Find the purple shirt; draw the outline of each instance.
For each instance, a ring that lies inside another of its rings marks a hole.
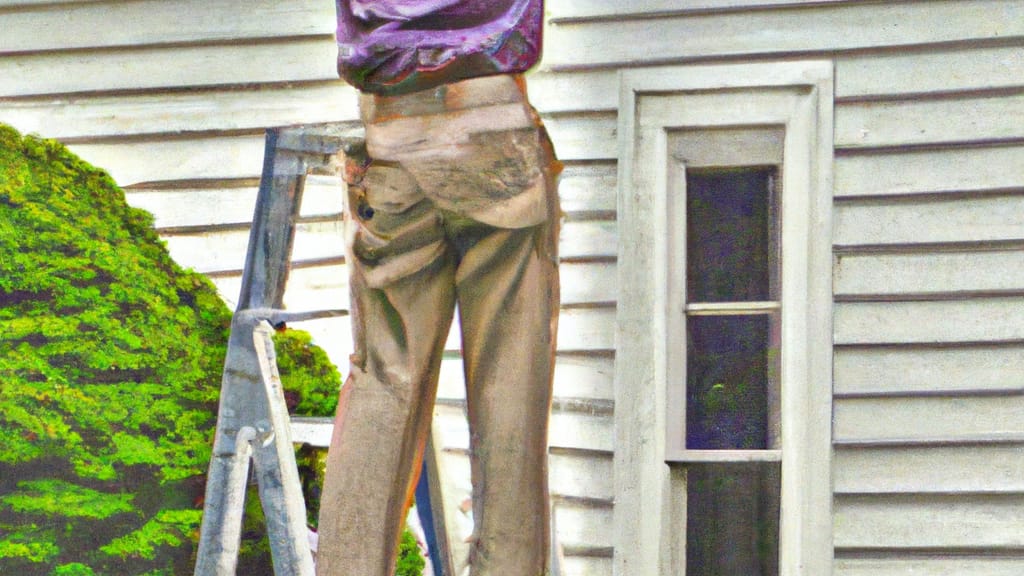
[[[351,84],[363,91],[385,94],[406,93],[464,79],[494,74],[523,72],[535,64],[540,55],[543,20],[543,0],[337,0],[339,59],[338,64],[339,74]]]

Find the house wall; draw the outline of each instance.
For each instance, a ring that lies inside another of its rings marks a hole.
[[[611,575],[613,522],[612,441],[616,268],[616,132],[619,69],[666,64],[757,62],[811,58],[835,61],[835,274],[834,469],[836,574],[844,576],[903,574],[914,568],[931,574],[1018,575],[1024,565],[1024,427],[1020,420],[1024,342],[1024,49],[1024,5],[1018,0],[633,0],[549,0],[544,62],[528,85],[566,167],[560,193],[566,217],[562,238],[563,307],[552,431],[552,490],[563,575]],[[127,190],[129,202],[155,212],[157,226],[176,259],[211,276],[229,301],[235,299],[259,173],[265,126],[355,119],[355,93],[335,78],[332,1],[0,0],[0,121],[67,142],[85,158],[108,169]],[[334,181],[314,179],[307,193],[287,302],[292,309],[336,308],[347,301],[340,229],[340,189]],[[456,337],[444,368],[435,439],[453,471],[466,462]],[[341,366],[349,352],[347,319],[329,319],[306,324]]]
[[[868,1],[642,0],[626,3],[579,0],[550,3],[543,73],[532,80],[533,97],[548,114],[558,144],[583,143],[586,169],[614,162],[618,69],[667,64],[733,63],[830,58],[835,65],[834,302],[834,454],[835,574],[844,576],[918,573],[1006,575],[1022,571],[1024,436],[1021,414],[1024,319],[1021,314],[1024,211],[1024,4],[1012,1]],[[603,563],[590,573],[609,573]]]

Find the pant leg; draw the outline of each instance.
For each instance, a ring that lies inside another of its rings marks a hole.
[[[317,573],[323,576],[392,576],[399,535],[415,483],[430,425],[442,353],[454,308],[454,255],[444,241],[439,216],[428,201],[388,204],[385,185],[376,189],[350,194],[350,217],[355,227],[349,251],[352,298],[351,308],[355,347],[349,376],[341,392],[321,501],[320,532]]]
[[[467,401],[471,440],[474,524],[475,528],[470,560],[471,576],[539,576],[547,574],[550,551],[550,516],[548,496],[547,439],[559,301],[557,264],[554,247],[557,237],[557,220],[553,218],[540,226],[521,229],[493,229],[472,244],[462,257],[456,278],[467,385]]]

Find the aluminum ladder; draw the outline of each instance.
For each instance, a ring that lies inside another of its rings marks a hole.
[[[267,129],[264,162],[243,274],[241,292],[233,318],[223,375],[213,452],[209,469],[195,576],[234,576],[237,566],[246,487],[252,462],[264,512],[273,560],[274,573],[278,576],[314,576],[314,566],[307,535],[306,514],[291,438],[290,424],[271,338],[274,326],[287,322],[347,314],[344,310],[293,313],[282,310],[296,226],[306,175],[312,171],[340,175],[345,156],[366,153],[361,124],[352,122]]]

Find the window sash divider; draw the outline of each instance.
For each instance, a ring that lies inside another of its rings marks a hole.
[[[681,449],[683,450],[666,451],[665,462],[671,464],[727,463],[779,462],[782,460],[782,450],[695,450]]]
[[[687,316],[714,316],[737,315],[751,315],[770,314],[781,310],[781,303],[777,301],[752,301],[748,302],[725,302],[703,303],[689,303],[685,305],[684,311]]]

